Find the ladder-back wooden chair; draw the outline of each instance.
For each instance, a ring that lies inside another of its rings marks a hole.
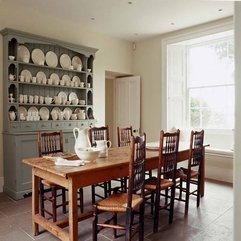
[[[187,168],[181,167],[181,168],[177,170],[176,178],[179,179],[179,184],[177,185],[176,186],[179,191],[179,199],[177,200],[184,201],[185,203],[185,217],[188,213],[189,203],[189,199],[190,195],[193,195],[197,197],[197,201],[196,206],[199,207],[200,201],[201,179],[201,169],[203,165],[202,164],[204,157],[204,148],[203,144],[204,140],[204,130],[200,130],[202,131],[191,131],[190,141],[188,166]],[[183,199],[183,191],[185,195]]]
[[[58,184],[42,179],[40,182],[40,201],[41,215],[45,217],[45,213],[49,214],[52,218],[55,223],[57,219],[57,208],[62,207],[64,213],[66,213],[66,207],[68,203],[66,200],[66,189]],[[52,154],[62,153],[64,151],[63,144],[63,135],[62,131],[58,132],[42,133],[40,131],[38,134],[38,147],[39,157],[46,156]],[[79,198],[78,198],[80,202],[79,207],[83,213],[83,191],[81,188],[79,191]],[[51,203],[52,210],[47,208],[45,205],[45,200]],[[61,202],[57,203],[57,197],[61,197]]]
[[[104,182],[96,184],[91,186],[92,199],[92,203],[93,205],[96,201],[96,197],[103,199],[104,198],[108,197],[111,193],[111,183],[109,180],[108,182]],[[95,141],[100,140],[105,140],[109,141],[109,130],[108,126],[104,126],[100,127],[94,127],[90,128],[89,134],[91,145],[91,146],[95,146],[96,145]],[[97,188],[103,191],[103,194],[100,193],[96,191]]]
[[[125,240],[129,241],[133,238],[135,234],[139,235],[138,241],[144,241],[144,199],[145,201],[144,193],[145,171],[145,158],[146,138],[145,134],[141,137],[131,137],[130,151],[129,174],[129,178],[128,193],[115,193],[105,199],[94,205],[93,236],[93,241],[97,241],[97,235],[102,229],[107,228],[112,228],[114,231],[114,237],[117,238],[120,234],[117,235],[117,230],[121,231],[122,230],[125,232],[121,235],[125,235]],[[124,225],[118,224],[117,214],[119,214],[123,212],[126,216],[126,220]],[[103,212],[108,212],[113,215],[107,220],[100,222],[100,217]],[[135,215],[139,215],[138,219],[135,218]]]
[[[178,130],[174,133],[165,133],[162,130],[160,134],[159,149],[159,159],[157,171],[157,177],[152,177],[146,180],[145,186],[146,192],[146,200],[151,199],[151,205],[154,206],[154,220],[153,231],[156,232],[158,231],[159,215],[160,210],[164,209],[169,211],[169,223],[172,223],[173,217],[174,204],[175,196],[175,184],[176,180],[175,175],[176,171],[177,161],[179,142],[180,131]]]

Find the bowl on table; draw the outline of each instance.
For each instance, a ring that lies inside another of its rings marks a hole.
[[[97,159],[100,153],[100,150],[96,148],[76,148],[75,153],[76,151],[77,156],[81,159],[79,160],[89,161],[93,161]]]

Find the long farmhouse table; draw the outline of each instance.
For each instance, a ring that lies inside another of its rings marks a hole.
[[[39,235],[39,225],[50,232],[61,240],[66,241],[78,241],[78,222],[92,216],[92,210],[78,215],[77,200],[77,194],[78,188],[88,186],[105,181],[127,176],[128,175],[129,159],[129,147],[122,147],[120,148],[110,148],[108,157],[104,158],[98,158],[97,160],[82,166],[75,167],[71,166],[59,166],[55,165],[54,161],[46,158],[34,158],[24,159],[23,163],[30,165],[32,168],[32,222],[34,235]],[[69,209],[69,214],[67,218],[54,223],[46,219],[40,214],[39,201],[39,184],[40,178],[56,183],[68,189]],[[150,150],[147,150],[146,155],[146,170],[151,170],[157,168],[158,160],[158,153],[155,147]],[[186,143],[179,146],[178,162],[180,162],[188,159],[189,155],[189,145]],[[204,172],[205,162],[203,162],[202,174],[202,184],[201,195],[204,196]],[[62,229],[69,226],[68,231]],[[78,159],[77,157],[73,157],[73,159]]]

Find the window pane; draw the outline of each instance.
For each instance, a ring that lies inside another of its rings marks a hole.
[[[222,86],[218,87],[203,88],[193,89],[189,89],[189,106],[190,114],[189,112],[190,126],[192,127],[209,128],[216,129],[223,128],[232,129],[234,124],[234,86]]]
[[[233,40],[227,41],[218,41],[215,43],[192,47],[189,48],[188,73],[188,77],[187,86],[190,87],[211,86],[215,85],[234,84],[234,63],[233,44]]]

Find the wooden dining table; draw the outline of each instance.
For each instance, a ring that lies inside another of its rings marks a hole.
[[[130,147],[120,147],[116,148],[110,148],[108,157],[98,159],[92,162],[82,166],[57,166],[53,160],[46,158],[34,158],[24,159],[23,163],[32,166],[32,222],[34,236],[39,234],[39,225],[63,241],[78,241],[78,222],[92,216],[92,210],[86,211],[82,214],[78,214],[77,199],[77,193],[79,188],[89,186],[98,183],[122,177],[128,176],[129,160],[129,155]],[[39,186],[40,178],[56,183],[68,189],[69,209],[68,217],[65,218],[56,222],[52,222],[41,216],[39,204]],[[157,168],[158,162],[158,153],[156,148],[150,148],[146,153],[146,170],[151,170]],[[188,144],[179,147],[178,162],[180,162],[188,159],[189,155],[189,145]],[[202,183],[201,194],[203,197],[204,193],[205,162],[204,160],[201,176],[202,174]],[[74,156],[70,159],[74,160],[78,159],[78,156]],[[68,231],[64,230],[63,228],[68,226],[69,227]]]

